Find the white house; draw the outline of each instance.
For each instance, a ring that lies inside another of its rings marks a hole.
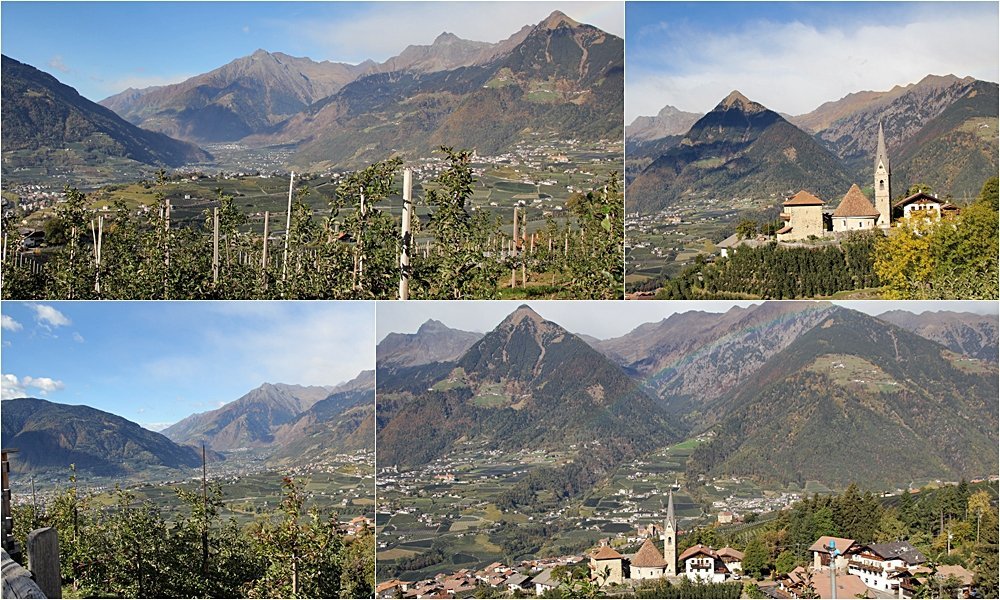
[[[721,583],[733,575],[717,552],[706,546],[699,544],[689,548],[681,554],[678,560],[683,567],[683,575],[692,581],[697,581],[715,583]]]
[[[862,545],[850,557],[848,565],[848,572],[859,577],[868,587],[883,591],[893,591],[898,589],[899,583],[897,576],[900,571],[912,569],[925,562],[926,558],[911,543],[903,541],[878,544]]]

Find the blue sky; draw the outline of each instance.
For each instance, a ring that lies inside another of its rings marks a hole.
[[[85,404],[156,428],[234,400],[265,382],[311,385],[334,385],[353,378],[362,370],[374,368],[374,305],[369,302],[4,302],[2,306],[3,397],[33,396],[68,404]]]
[[[118,2],[3,2],[0,6],[0,45],[4,54],[50,73],[94,102],[126,89],[173,83],[209,71],[260,48],[315,59],[356,64],[369,58],[381,62],[397,54],[410,44],[429,44],[445,30],[467,39],[496,42],[507,38],[525,25],[538,23],[557,8],[578,21],[589,23],[620,36],[624,34],[624,10],[621,2]]]
[[[453,328],[469,331],[485,332],[492,329],[521,304],[527,304],[541,316],[557,323],[572,332],[586,334],[602,339],[621,336],[644,323],[657,322],[673,314],[695,310],[706,312],[725,312],[734,306],[746,307],[761,301],[680,301],[658,302],[636,301],[548,301],[537,302],[497,301],[424,301],[417,303],[380,302],[376,308],[377,338],[380,342],[390,332],[413,333],[428,319],[435,319]],[[1000,304],[989,301],[838,301],[834,303],[875,316],[891,310],[905,310],[917,313],[942,310],[993,315],[998,315]]]
[[[1000,59],[1000,20],[997,2],[743,2],[628,2],[626,8],[626,123],[641,115],[653,115],[668,104],[687,111],[706,113],[734,89],[774,110],[794,115],[810,112],[821,104],[860,90],[890,90],[893,86],[915,83],[928,74],[970,76],[997,82]]]

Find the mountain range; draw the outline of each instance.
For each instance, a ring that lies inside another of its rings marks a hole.
[[[524,448],[547,448],[561,450],[586,446],[588,459],[606,469],[619,460],[652,449],[664,439],[678,439],[678,433],[653,398],[620,368],[575,335],[544,319],[527,306],[521,306],[453,362],[435,363],[436,369],[413,367],[378,371],[378,401],[379,423],[377,457],[382,464],[418,465],[443,456],[461,440],[486,442],[492,449],[509,450]]]
[[[441,145],[475,149],[482,153],[498,153],[533,131],[589,140],[621,138],[623,90],[623,40],[556,11],[538,25],[528,25],[496,44],[462,39],[445,31],[429,45],[412,45],[380,64],[369,61],[356,65],[316,61],[261,50],[209,72],[176,84],[123,92],[100,101],[134,124],[196,143],[240,141],[251,146],[294,145],[297,150],[292,160],[297,167],[355,165],[382,159],[396,152],[426,153]]]
[[[654,118],[642,117],[626,128],[626,143],[633,166],[627,200],[631,206],[650,211],[669,206],[684,194],[707,194],[711,197],[758,196],[806,189],[822,198],[840,198],[846,189],[844,181],[867,183],[870,179],[879,122],[883,124],[893,170],[893,186],[898,195],[917,182],[929,185],[936,193],[958,199],[975,197],[985,180],[997,173],[997,84],[963,77],[929,75],[919,82],[885,91],[864,91],[851,94],[799,116],[780,116],[753,102],[734,103],[732,94],[686,132],[650,126]],[[685,114],[667,105],[660,114]],[[804,178],[798,166],[816,174],[812,179]],[[796,133],[786,127],[779,122],[795,126]]]
[[[200,448],[203,443],[214,460],[224,460],[227,452],[249,448],[266,451],[271,463],[301,465],[319,462],[337,453],[374,449],[374,371],[365,371],[353,379],[337,386],[306,386],[266,383],[218,409],[190,416],[157,434],[121,417],[86,406],[72,406],[31,398],[2,401],[3,446],[18,448],[17,468],[23,472],[67,468],[73,462],[78,469],[101,475],[125,475],[156,467],[179,469],[195,467],[201,464]]]
[[[359,445],[358,439],[344,440],[362,425],[359,421],[355,427],[336,429],[340,419],[349,411],[370,404],[373,409],[374,373],[366,370],[350,381],[335,387],[290,385],[266,383],[218,409],[189,416],[163,430],[163,434],[177,443],[199,445],[203,444],[216,451],[229,451],[247,448],[286,448],[304,438],[319,438],[331,447],[356,449],[375,445],[373,438]]]
[[[74,463],[79,470],[107,476],[123,475],[152,467],[163,467],[179,469],[196,467],[201,464],[201,453],[193,447],[176,444],[162,434],[149,431],[135,423],[121,417],[83,405],[67,405],[34,398],[22,398],[2,401],[2,436],[4,448],[14,448],[18,450],[11,467],[18,472],[41,471],[52,469],[65,469]]]
[[[379,460],[402,465],[422,464],[446,454],[459,441],[503,450],[584,444],[583,439],[617,440],[615,449],[587,450],[590,459],[620,460],[685,436],[700,436],[712,440],[698,449],[688,465],[689,477],[746,476],[774,484],[815,480],[839,487],[853,480],[869,487],[894,487],[915,479],[977,477],[997,470],[997,317],[940,311],[918,314],[894,311],[875,317],[825,302],[768,302],[722,313],[684,312],[608,340],[583,339],[521,307],[456,359],[405,366],[390,362],[378,365]],[[582,348],[587,345],[603,354],[605,361]]]
[[[192,144],[171,138],[161,133],[145,130],[130,124],[112,111],[88,100],[50,75],[6,56],[2,56],[2,80],[0,93],[3,103],[2,142],[5,168],[24,166],[30,167],[53,164],[74,165],[98,161],[111,157],[131,160],[150,165],[173,166],[210,160],[211,155]]]

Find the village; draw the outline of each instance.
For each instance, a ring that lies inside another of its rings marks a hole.
[[[685,580],[698,584],[742,581],[755,584],[764,596],[777,599],[823,598],[916,598],[922,586],[946,584],[962,598],[970,598],[975,574],[959,565],[930,565],[927,557],[906,540],[863,544],[856,540],[822,535],[807,549],[812,559],[808,566],[798,566],[789,572],[763,580],[750,580],[743,575],[744,552],[728,546],[716,549],[699,543],[678,552],[678,536],[690,533],[678,529],[672,492],[669,492],[665,521],[640,527],[629,541],[641,541],[638,551],[622,553],[606,539],[597,547],[584,554],[527,560],[509,566],[497,561],[479,569],[466,568],[417,581],[396,578],[380,583],[375,590],[378,598],[425,598],[440,599],[470,597],[479,587],[487,587],[507,597],[541,596],[571,582],[574,572],[585,568],[585,577],[611,597],[627,597],[646,583],[663,580],[675,583]]]

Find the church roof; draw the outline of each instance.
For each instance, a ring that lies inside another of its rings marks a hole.
[[[608,546],[603,546],[590,555],[594,560],[604,560],[621,559],[624,557],[612,548]]]
[[[634,556],[631,561],[631,566],[642,567],[663,568],[668,564],[657,547],[651,539],[647,538],[642,545],[640,549]]]
[[[824,203],[821,199],[804,190],[801,190],[783,203],[783,206],[798,206],[819,205],[823,205]]]
[[[863,194],[857,184],[853,184],[838,207],[833,214],[834,217],[878,217],[880,214]]]
[[[874,167],[876,171],[881,161],[888,173],[890,170],[889,159],[887,153],[882,124],[880,120],[878,133],[877,146]]]

